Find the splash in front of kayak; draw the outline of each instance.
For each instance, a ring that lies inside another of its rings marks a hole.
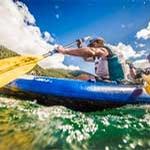
[[[134,149],[146,149],[150,147],[149,137],[150,138],[149,132],[150,130],[150,109],[149,105],[141,106],[128,106],[116,109],[106,110],[101,112],[85,113],[73,111],[64,107],[60,106],[47,107],[36,104],[36,102],[23,101],[16,99],[12,98],[8,98],[1,96],[0,99],[0,140],[0,149],[9,149],[10,147],[16,149],[34,149],[38,150],[43,149],[97,149],[100,147],[103,149],[113,149],[117,148]]]

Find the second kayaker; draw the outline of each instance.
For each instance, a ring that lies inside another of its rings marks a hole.
[[[111,49],[107,46],[105,46],[105,43],[103,39],[101,38],[97,38],[90,40],[88,45],[86,46],[88,47],[74,48],[64,48],[63,46],[59,46],[57,47],[57,51],[63,54],[77,56],[84,58],[85,60],[89,60],[87,59],[92,58],[95,62],[95,72],[97,76],[101,79],[107,79],[113,81],[120,81],[125,79],[125,72],[121,63],[117,55],[113,53]]]

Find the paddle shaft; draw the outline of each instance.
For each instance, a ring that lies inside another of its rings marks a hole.
[[[49,52],[42,55],[43,57],[43,59],[53,55],[54,54],[59,52],[54,48],[51,52],[50,50]],[[76,41],[75,41],[71,42],[71,43],[64,46],[64,48],[68,48],[73,47],[76,43]]]

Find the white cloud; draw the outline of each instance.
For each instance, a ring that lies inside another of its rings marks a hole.
[[[77,66],[75,66],[71,65],[67,66],[62,63],[64,60],[64,56],[61,54],[57,54],[52,57],[49,57],[45,59],[45,60],[40,62],[40,65],[44,66],[44,68],[59,68],[73,70],[77,70],[81,69]]]
[[[121,23],[121,28],[126,28],[126,25],[122,24]]]
[[[145,44],[141,43],[139,43],[139,47],[142,47],[140,48],[145,47]]]
[[[49,32],[45,31],[47,32],[44,32],[44,40],[47,42],[54,42],[54,40],[52,36],[51,36]]]
[[[48,42],[54,40],[51,36],[47,31],[43,33],[41,32],[39,27],[37,26],[36,25],[36,21],[34,17],[29,11],[26,5],[21,2],[17,1],[15,4],[12,0],[0,0],[0,45],[3,45],[21,54],[43,54],[54,48],[53,45],[49,44]],[[48,66],[61,68],[63,65],[64,56],[62,54],[62,56],[52,59],[54,57],[49,58],[41,63],[45,64]],[[53,63],[54,66],[51,65],[51,59],[55,60],[55,63]]]
[[[135,57],[133,58],[139,58],[137,59],[144,57],[146,57],[147,53],[147,51],[145,50],[139,50],[141,51],[137,51]]]
[[[28,10],[28,9],[24,4],[20,2],[14,3],[13,1],[9,0],[3,0],[5,1],[0,1],[0,44],[1,44],[19,53],[23,54],[27,53],[28,54],[42,54],[53,48],[53,46],[45,42],[42,37],[42,34],[39,28],[35,24],[35,19],[32,15]]]
[[[120,42],[120,43],[117,44],[119,45],[112,45],[108,44],[108,45],[112,50],[114,53],[118,54],[119,57],[122,57],[121,59],[122,61],[126,60],[130,60],[133,61],[141,59],[146,58],[147,54],[148,54],[147,50],[139,50],[141,51],[134,50],[132,46],[130,45],[126,45]],[[120,55],[123,55],[123,57],[122,56]]]
[[[147,27],[146,28],[141,30],[138,32],[137,31],[136,37],[139,39],[144,38],[142,39],[148,40],[146,39],[150,39],[150,22],[149,22]]]
[[[115,53],[117,53],[121,52],[123,55],[125,59],[130,59],[128,58],[135,57],[136,56],[136,52],[132,47],[131,45],[126,45],[120,42],[121,43],[117,43],[119,44],[115,46],[116,45],[109,45]]]
[[[113,52],[114,52],[119,55],[121,51],[121,53],[122,53],[124,57],[123,57],[120,59],[122,62],[126,60],[131,60],[133,63],[135,67],[140,68],[146,68],[150,66],[150,64],[146,58],[147,54],[147,51],[145,50],[138,51],[138,52],[133,49],[131,45],[126,45],[122,43],[119,43],[117,46],[113,45],[108,45],[112,48]],[[123,59],[124,58],[126,59]],[[143,59],[144,58],[146,59]]]
[[[122,43],[119,43],[117,46],[113,45],[109,45],[116,54],[119,54],[120,51],[123,55],[126,61],[127,60],[132,60],[135,67],[140,68],[145,68],[150,67],[150,63],[149,62],[146,58],[148,53],[147,50],[143,50],[137,51],[134,50],[131,45],[126,45]],[[122,61],[124,61],[123,58]]]
[[[59,5],[55,5],[55,9],[59,9]]]
[[[56,19],[59,19],[60,15],[59,17],[59,14],[54,15],[56,16]]]
[[[134,66],[138,68],[144,68],[142,69],[150,67],[150,64],[147,59],[142,59],[134,61]]]
[[[142,48],[146,46],[145,44],[136,42],[135,45],[136,43],[136,47],[138,47]]]

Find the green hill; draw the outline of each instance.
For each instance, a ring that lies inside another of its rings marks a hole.
[[[13,52],[13,51],[8,49],[3,46],[0,45],[0,59],[11,57],[20,55],[15,52]]]
[[[81,71],[75,71],[60,69],[44,69],[38,65],[36,65],[28,74],[36,75],[45,76],[53,77],[64,78],[71,78],[78,79],[87,80],[89,77],[89,75],[92,76],[89,74],[88,73]],[[8,49],[3,46],[0,46],[0,59],[11,57],[18,56],[20,55],[18,54],[17,53],[12,51],[13,50]]]

